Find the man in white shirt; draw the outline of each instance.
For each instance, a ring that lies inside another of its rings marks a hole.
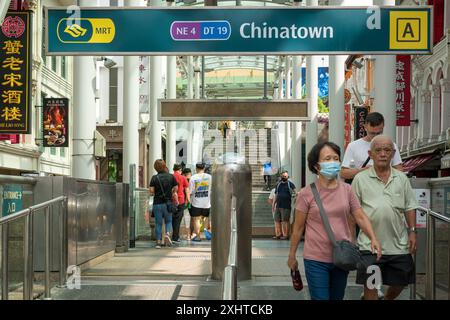
[[[194,222],[194,232],[195,236],[190,240],[195,241],[201,241],[200,236],[200,223],[203,218],[205,218],[205,235],[210,234],[209,219],[211,203],[210,204],[211,194],[211,187],[212,179],[211,175],[205,173],[205,163],[196,163],[196,174],[192,176],[189,182],[190,186],[191,200],[191,209],[190,214]]]
[[[373,162],[369,156],[370,144],[374,137],[382,134],[384,129],[384,119],[383,115],[377,112],[374,112],[367,115],[364,127],[366,131],[367,135],[360,139],[354,141],[348,145],[342,163],[342,168],[340,174],[341,178],[345,179],[347,182],[351,183],[356,174],[373,166]],[[402,171],[402,160],[397,145],[394,144],[395,148],[395,153],[393,158],[391,164],[397,170]]]

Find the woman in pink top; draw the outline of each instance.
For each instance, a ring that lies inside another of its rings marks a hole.
[[[323,225],[319,210],[312,193],[311,186],[306,186],[297,195],[295,219],[288,261],[288,266],[293,270],[298,270],[298,262],[296,258],[296,252],[303,233],[306,228],[303,256],[306,276],[310,295],[313,300],[343,300],[347,283],[348,272],[334,266],[332,256],[333,248]],[[316,185],[325,211],[334,234],[337,241],[344,240],[352,241],[351,233],[347,221],[348,215],[352,215],[363,232],[368,235],[372,243],[372,251],[381,254],[381,248],[376,238],[369,220],[363,211],[357,198],[349,185],[338,180],[340,168],[340,148],[332,142],[321,142],[313,147],[308,156],[308,166],[311,172],[318,175]]]

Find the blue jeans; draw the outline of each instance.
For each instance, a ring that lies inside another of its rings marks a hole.
[[[156,240],[162,240],[162,227],[163,219],[166,226],[165,228],[167,233],[171,232],[172,226],[172,214],[168,212],[167,207],[165,203],[161,204],[157,204],[153,206],[153,210],[155,217],[155,222]]]
[[[306,277],[310,294],[312,300],[343,300],[347,283],[348,272],[335,267],[333,263],[327,263],[311,260],[304,259],[304,262]]]

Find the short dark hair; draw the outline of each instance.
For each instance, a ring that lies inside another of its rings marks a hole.
[[[174,164],[173,169],[173,171],[178,171],[182,169],[182,166],[179,164]]]
[[[371,112],[373,113],[369,113],[366,118],[365,123],[368,124],[373,127],[376,126],[378,126],[385,123],[384,118],[382,114],[377,112]]]
[[[280,175],[281,175],[285,173],[289,175],[289,174],[288,170],[283,170]]]
[[[320,154],[321,150],[326,146],[330,147],[330,148],[338,154],[340,160],[341,154],[340,147],[334,143],[329,141],[325,141],[319,143],[314,146],[313,147],[309,153],[307,158],[308,162],[308,167],[311,172],[315,174],[319,174],[316,168],[315,167],[319,162]]]
[[[183,175],[186,175],[193,172],[191,170],[190,168],[184,168],[182,172]]]
[[[200,162],[196,164],[196,168],[201,170],[205,169],[205,164],[201,162]]]

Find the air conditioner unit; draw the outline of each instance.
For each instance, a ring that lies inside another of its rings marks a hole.
[[[94,156],[97,158],[105,158],[106,156],[106,140],[96,129],[94,132]]]

